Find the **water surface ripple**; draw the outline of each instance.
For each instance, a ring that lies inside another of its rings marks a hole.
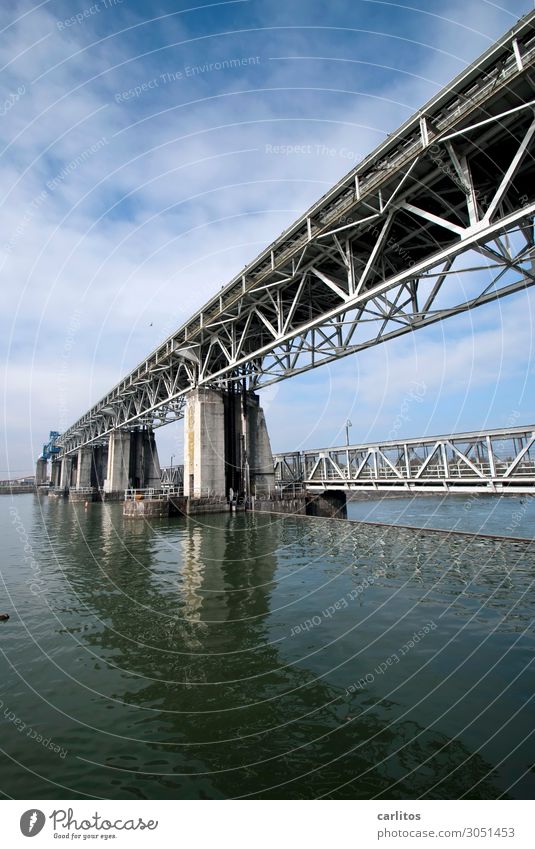
[[[533,725],[534,705],[534,544],[372,526],[349,522],[256,514],[222,515],[141,522],[123,519],[120,504],[80,505],[22,494],[0,499],[2,611],[12,618],[0,624],[0,664],[1,791],[13,798],[460,798],[531,798],[535,790]]]

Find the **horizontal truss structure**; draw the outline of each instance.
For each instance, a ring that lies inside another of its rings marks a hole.
[[[165,467],[161,469],[161,485],[165,487],[174,487],[183,490],[184,481],[183,476],[183,465],[176,465],[172,467]]]
[[[496,493],[535,493],[535,426],[481,432],[349,446],[274,455],[276,483],[283,488],[301,483],[310,491],[327,489],[377,491]]]
[[[535,15],[533,11],[338,183],[187,322],[63,434],[59,442],[65,454],[102,439],[114,429],[147,425],[158,427],[182,417],[187,393],[199,385],[236,391],[255,390],[521,290],[535,283],[534,257],[535,171],[532,153],[535,130]]]

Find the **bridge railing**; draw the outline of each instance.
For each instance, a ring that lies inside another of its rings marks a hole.
[[[477,485],[495,491],[516,485],[535,487],[535,427],[532,425],[477,433],[469,433],[358,445],[280,454],[275,456],[275,472],[278,488],[301,483],[309,487],[330,485],[358,488],[373,487],[382,483],[421,489],[431,485],[453,487]]]
[[[163,500],[173,496],[182,496],[182,489],[178,487],[169,486],[161,489],[155,488],[130,488],[125,490],[125,501],[136,500]]]
[[[346,466],[342,468],[342,475],[333,468],[328,466],[326,473],[317,473],[312,477],[304,477],[307,481],[320,480],[330,480],[387,479],[415,479],[417,475],[420,479],[441,478],[441,479],[478,477],[493,478],[492,471],[490,464],[473,462],[474,471],[470,470],[465,464],[449,462],[447,473],[442,464],[430,465],[419,475],[417,466],[413,467],[412,473],[407,475],[406,470],[399,466],[398,473],[388,466],[379,466],[376,474],[372,468],[364,468],[356,478]],[[535,477],[535,462],[519,463],[515,469],[513,477]],[[510,463],[497,463],[495,466],[496,478],[503,477],[509,467]],[[295,487],[303,486],[303,484],[289,482],[280,486]]]
[[[293,498],[305,492],[306,487],[304,482],[297,481],[280,481],[274,487],[270,488],[264,492],[255,492],[255,500],[261,500],[265,499],[270,500],[284,500]]]

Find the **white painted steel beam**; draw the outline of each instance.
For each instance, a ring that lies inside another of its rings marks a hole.
[[[276,479],[279,488],[299,483],[312,491],[325,489],[439,492],[535,493],[535,430],[533,426],[527,426],[396,441],[386,441],[368,445],[341,446],[274,455]],[[388,453],[397,455],[396,465],[389,458]]]
[[[58,443],[67,455],[88,444],[102,442],[110,432],[146,424],[157,428],[183,417],[186,394],[199,387],[253,391],[526,288],[533,285],[535,189],[533,94],[530,78],[535,62],[535,12],[531,12],[351,171],[254,260],[62,435]],[[467,299],[463,279],[466,275],[480,289]]]

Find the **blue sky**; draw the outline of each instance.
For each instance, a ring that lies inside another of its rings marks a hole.
[[[8,3],[0,8],[1,117],[0,124],[2,306],[0,328],[3,380],[4,439],[0,448],[0,478],[30,471],[49,430],[67,427],[350,168],[533,6],[525,0],[508,0],[507,5],[478,0],[402,3],[349,0],[327,3],[310,0],[247,0],[227,3],[72,2]],[[274,450],[334,444],[344,441],[343,423],[350,417],[354,442],[534,422],[535,416],[531,359],[533,296],[523,293],[267,389],[262,395]],[[162,463],[181,456],[182,428],[174,425],[157,432]],[[273,154],[273,145],[310,144],[308,155]],[[210,63],[240,60],[240,66],[210,71]],[[415,385],[425,386],[422,399],[413,399]]]

